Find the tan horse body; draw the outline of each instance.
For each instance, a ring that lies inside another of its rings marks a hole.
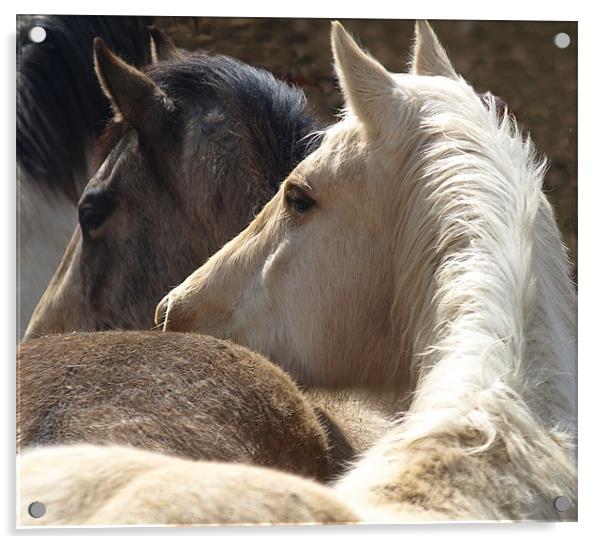
[[[334,499],[329,489],[313,481],[290,474],[252,465],[187,460],[145,450],[115,446],[86,445],[75,446],[51,446],[32,450],[20,458],[20,501],[18,506],[20,523],[27,526],[46,525],[186,525],[296,523],[346,523],[359,521],[357,516],[344,502]],[[47,512],[42,518],[33,518],[27,513],[32,500],[44,503]]]
[[[131,331],[52,335],[21,343],[18,353],[18,449],[44,445],[82,443],[127,445],[188,458],[246,463],[271,467],[323,481],[328,480],[370,445],[386,429],[387,419],[358,398],[349,398],[326,391],[312,391],[306,396],[284,372],[261,356],[230,342],[193,334],[140,332]]]

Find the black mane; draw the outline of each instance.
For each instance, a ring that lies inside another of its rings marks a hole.
[[[218,55],[190,54],[181,61],[146,67],[147,74],[177,102],[189,104],[209,99],[218,102],[229,118],[239,121],[237,129],[245,132],[244,143],[250,146],[255,156],[260,157],[262,170],[265,174],[264,194],[275,194],[279,184],[304,157],[318,147],[321,139],[320,134],[312,134],[320,128],[317,120],[308,109],[306,97],[302,90],[275,78],[270,72],[244,63],[230,57]]]
[[[101,36],[112,49],[129,63],[139,66],[150,62],[149,40],[146,26],[153,22],[150,17],[27,15],[17,17],[17,162],[33,182],[48,190],[63,193],[76,203],[85,182],[90,149],[110,115],[109,103],[102,94],[93,69],[92,45],[94,37]],[[42,26],[46,31],[46,40],[39,44],[30,42],[28,32],[34,26]]]

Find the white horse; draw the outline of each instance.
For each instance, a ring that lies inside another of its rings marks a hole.
[[[498,116],[493,97],[482,99],[456,72],[428,24],[418,23],[413,63],[410,74],[392,74],[362,50],[337,22],[331,35],[336,67],[347,104],[344,120],[327,130],[322,146],[297,167],[251,225],[172,292],[158,305],[156,317],[167,329],[196,330],[241,342],[271,357],[304,383],[368,387],[378,394],[394,389],[400,399],[409,399],[397,425],[363,455],[327,496],[333,510],[343,503],[362,521],[387,521],[449,519],[576,519],[576,473],[573,451],[575,415],[575,291],[568,275],[567,259],[551,208],[542,191],[543,165],[508,113]],[[263,496],[277,513],[279,505],[265,478]],[[198,504],[198,519],[211,507]],[[269,519],[291,520],[285,511]]]
[[[541,189],[545,167],[507,112],[499,116],[493,96],[482,98],[457,74],[429,25],[419,23],[411,74],[392,75],[357,46],[340,25],[333,26],[333,47],[337,70],[346,100],[345,119],[327,131],[321,148],[297,167],[255,221],[164,299],[156,311],[167,329],[197,330],[233,339],[268,355],[306,383],[361,385],[378,389],[396,387],[400,395],[414,391],[410,409],[403,421],[341,483],[347,497],[354,493],[362,504],[386,505],[387,515],[403,515],[408,502],[444,517],[547,518],[558,516],[551,503],[558,494],[574,500],[575,476],[569,448],[575,420],[576,294],[569,276],[566,255],[551,208]]]

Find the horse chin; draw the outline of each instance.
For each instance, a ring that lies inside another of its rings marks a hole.
[[[227,328],[223,326],[222,320],[215,319],[211,319],[211,314],[204,312],[199,312],[197,308],[193,305],[185,303],[185,301],[171,293],[163,298],[156,307],[154,321],[156,327],[161,329],[165,332],[192,332],[232,341],[241,344],[235,337],[235,335],[228,333]]]
[[[154,320],[156,326],[161,327],[164,332],[170,331],[181,332],[201,332],[192,313],[186,311],[186,305],[180,303],[179,299],[171,293],[164,297],[156,307]]]
[[[162,327],[163,331],[190,332],[202,332],[203,326],[200,308],[202,302],[197,295],[183,290],[180,286],[166,294],[156,307],[154,320],[156,326]]]
[[[154,321],[156,327],[161,327],[163,331],[168,330],[167,313],[169,302],[169,294],[166,294],[158,304],[155,310]]]

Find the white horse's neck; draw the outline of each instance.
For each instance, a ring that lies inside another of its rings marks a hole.
[[[524,142],[509,117],[499,127],[494,108],[487,116],[476,98],[464,115],[435,115],[426,129],[434,136],[427,145],[419,167],[410,167],[408,177],[400,181],[399,209],[412,210],[398,225],[396,237],[401,278],[393,310],[406,333],[405,344],[413,353],[417,384],[412,404],[397,426],[369,451],[338,487],[346,495],[357,498],[358,508],[368,512],[391,508],[400,516],[446,517],[449,509],[454,517],[532,519],[556,517],[551,500],[560,493],[574,498],[575,473],[568,454],[570,439],[558,430],[571,431],[575,413],[575,294],[569,277],[565,254],[551,208],[542,193],[543,166],[536,161],[530,142]],[[512,493],[502,500],[508,486],[514,487]]]
[[[476,402],[494,403],[501,399],[519,398],[548,425],[570,425],[574,416],[575,312],[575,294],[569,278],[566,257],[551,208],[542,193],[543,167],[535,158],[530,142],[523,140],[510,118],[504,118],[499,127],[494,108],[486,115],[475,96],[474,115],[434,117],[427,130],[440,135],[423,156],[423,174],[410,190],[402,190],[400,197],[410,207],[418,197],[423,202],[419,215],[423,219],[418,231],[403,223],[398,232],[398,246],[426,256],[416,262],[422,269],[406,271],[399,292],[413,293],[414,303],[400,297],[395,311],[402,315],[405,307],[413,307],[415,313],[407,327],[419,382],[412,412],[432,415],[439,425],[446,426],[445,411],[453,419]],[[412,262],[402,254],[396,258],[399,263]],[[423,250],[417,249],[418,240],[426,244]],[[480,120],[468,125],[465,118]]]

